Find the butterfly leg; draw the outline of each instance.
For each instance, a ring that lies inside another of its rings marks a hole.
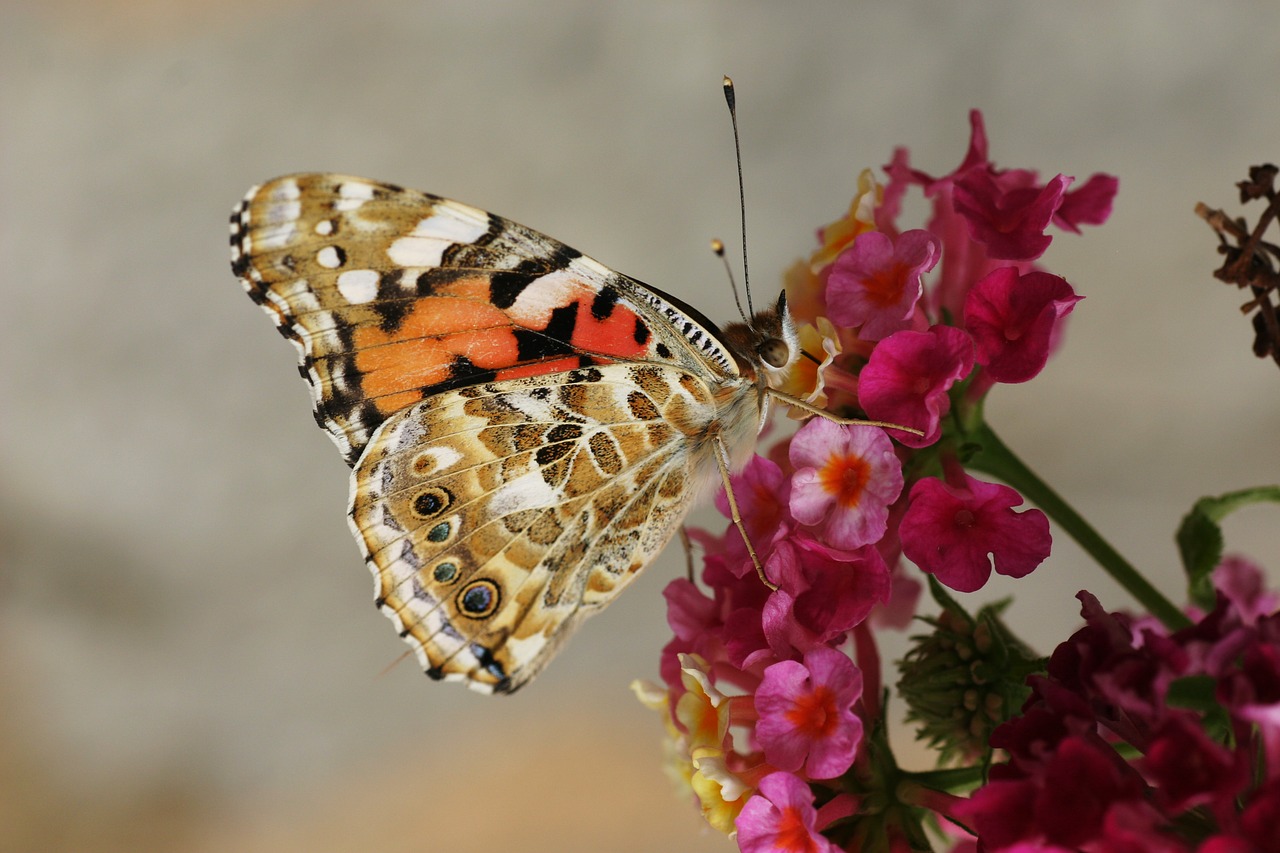
[[[715,439],[716,449],[716,458],[726,492],[726,497],[730,512],[731,519],[741,535],[758,576],[763,584],[771,590],[777,590],[778,586],[768,579],[747,532],[741,518],[734,494],[731,482],[728,451],[721,438],[717,435]]]
[[[686,526],[682,524],[678,530],[682,545],[686,558],[686,570],[687,578],[690,582],[694,582],[695,578],[694,560],[693,553],[693,545]]]
[[[852,418],[840,417],[801,399],[769,387],[767,393],[771,396],[790,406],[839,424],[850,425],[864,425],[898,430],[919,436],[923,436],[923,432],[916,428],[880,421]]]

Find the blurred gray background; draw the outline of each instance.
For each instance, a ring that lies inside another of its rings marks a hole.
[[[733,310],[709,237],[737,245],[737,191],[720,75],[738,82],[753,280],[766,293],[811,245],[813,231],[846,209],[859,169],[885,164],[894,145],[907,143],[919,168],[944,174],[964,156],[970,107],[984,109],[996,163],[1080,177],[1106,170],[1122,179],[1114,217],[1106,227],[1057,238],[1043,261],[1088,297],[1075,309],[1064,348],[1038,380],[994,392],[989,415],[1006,440],[1172,596],[1180,599],[1171,531],[1196,496],[1280,479],[1276,367],[1251,357],[1241,294],[1213,282],[1216,238],[1191,211],[1197,200],[1238,212],[1233,185],[1251,164],[1280,158],[1276,4],[1235,2],[951,3],[446,3],[417,0],[0,2],[0,645],[0,850],[732,850],[674,795],[660,768],[660,721],[631,698],[628,681],[653,676],[667,632],[660,590],[684,565],[675,548],[522,694],[491,699],[423,677],[372,604],[370,579],[345,526],[346,468],[314,422],[292,353],[228,272],[226,215],[250,185],[285,171],[349,171],[458,198],[523,222],[726,319]],[[1021,592],[1008,620],[1044,651],[1077,625],[1075,590],[1087,586],[1116,608],[1128,601],[1061,535],[1052,558],[1029,581],[993,584],[985,597]],[[1231,521],[1232,545],[1277,568],[1273,511],[1258,508]]]

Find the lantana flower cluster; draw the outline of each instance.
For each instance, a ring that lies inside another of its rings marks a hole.
[[[660,658],[661,683],[636,683],[637,693],[665,719],[669,768],[712,826],[734,837],[745,853],[927,850],[950,843],[958,851],[1204,851],[1208,853],[1280,853],[1280,597],[1266,589],[1261,570],[1241,558],[1222,557],[1220,518],[1239,505],[1280,499],[1280,487],[1259,487],[1199,501],[1177,534],[1192,603],[1185,612],[1171,604],[1006,447],[983,418],[983,400],[996,385],[1026,382],[1043,370],[1079,297],[1065,280],[1037,264],[1056,230],[1072,232],[1107,220],[1118,181],[1100,173],[1082,183],[992,164],[981,115],[974,111],[969,150],[957,169],[939,178],[912,168],[905,148],[895,152],[882,183],[864,171],[847,215],[819,231],[817,250],[788,274],[787,297],[808,357],[784,391],[836,416],[900,425],[906,430],[813,417],[731,479],[742,530],[690,531],[704,554],[700,575],[675,580],[665,589],[672,637]],[[1093,594],[1080,592],[1085,626],[1042,660],[1000,622],[1005,601],[968,615],[948,591],[978,591],[994,572],[1018,579],[1031,573],[1050,553],[1049,515],[1150,613],[1145,616],[1108,613]],[[897,690],[918,733],[939,755],[938,770],[905,771],[895,763],[885,724],[889,696],[874,630],[908,626],[925,583],[941,609],[901,663]],[[904,195],[919,190],[931,212],[923,228],[900,228]],[[752,542],[767,581],[763,583],[742,533]]]
[[[1262,570],[1242,558],[1227,558],[1213,574],[1218,605],[1192,625],[1172,633],[1156,621],[1106,612],[1091,593],[1079,593],[1085,625],[1052,653],[1045,675],[1030,678],[1031,695],[1019,716],[997,728],[990,743],[1005,752],[1007,761],[992,768],[989,782],[954,808],[953,816],[975,831],[986,850],[1078,850],[1231,853],[1275,853],[1280,847],[1280,597],[1265,590]]]

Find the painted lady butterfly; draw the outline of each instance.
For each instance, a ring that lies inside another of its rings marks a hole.
[[[461,680],[482,691],[512,692],[534,677],[583,619],[603,608],[652,561],[677,531],[697,492],[749,457],[775,391],[800,352],[784,297],[749,321],[718,328],[685,303],[615,271],[544,235],[476,208],[384,183],[334,174],[301,174],[278,178],[250,191],[230,219],[232,270],[300,353],[300,371],[311,386],[317,423],[329,431],[352,470],[349,522],[375,578],[376,600],[433,678]]]

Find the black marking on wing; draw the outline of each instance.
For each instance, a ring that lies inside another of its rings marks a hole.
[[[619,292],[613,285],[605,285],[596,294],[591,306],[591,314],[596,320],[603,321],[611,316],[620,296]]]
[[[388,334],[395,333],[414,306],[413,301],[404,299],[400,281],[402,270],[387,270],[380,273],[375,299],[371,306],[378,316],[380,328]]]
[[[520,295],[532,282],[533,278],[525,273],[510,271],[496,272],[490,279],[490,300],[495,307],[504,310],[511,308]]]
[[[543,331],[545,335],[558,341],[565,342],[571,341],[577,322],[578,306],[575,301],[552,310],[549,321]]]
[[[449,367],[450,377],[444,384],[451,384],[454,388],[458,384],[477,384],[495,381],[497,377],[496,370],[480,368],[464,356],[459,355],[454,358]],[[435,393],[434,389],[441,387],[437,385],[423,391],[427,393]]]
[[[517,342],[517,357],[522,362],[540,360],[546,358],[560,357],[574,353],[574,348],[564,340],[559,339],[546,333],[520,327],[516,327],[511,330]]]

